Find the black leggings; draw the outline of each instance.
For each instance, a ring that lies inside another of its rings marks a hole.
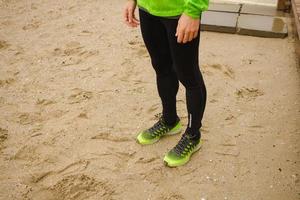
[[[200,31],[197,38],[185,44],[179,44],[175,35],[178,21],[178,19],[171,19],[154,16],[140,9],[140,19],[142,35],[147,49],[150,55],[153,67],[155,69],[158,92],[162,102],[164,120],[169,124],[174,124],[177,118],[176,103],[176,97],[179,86],[179,81],[182,83],[186,90],[186,99],[188,114],[188,126],[186,132],[194,136],[200,136],[201,122],[205,108],[206,102],[206,89],[202,75],[199,69],[198,59]]]

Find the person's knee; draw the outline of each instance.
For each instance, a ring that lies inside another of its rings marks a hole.
[[[201,80],[196,78],[197,77],[191,76],[179,76],[178,78],[182,85],[187,89],[194,89],[201,88],[202,86]]]
[[[171,63],[166,62],[158,60],[152,60],[152,65],[158,77],[159,76],[167,76],[174,73],[174,70],[173,72]]]

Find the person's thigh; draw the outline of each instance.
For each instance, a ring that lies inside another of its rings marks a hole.
[[[167,33],[166,29],[161,21],[162,20],[158,17],[153,16],[146,12],[140,9],[139,14],[140,14],[140,18],[141,30],[144,42],[149,53],[151,58],[152,64],[157,74],[162,75],[169,73],[173,70],[172,65],[172,61],[168,40]]]
[[[177,37],[175,36],[177,27],[178,20],[174,19],[167,19],[163,21],[168,33],[168,39],[170,47],[171,54],[174,66],[179,80],[184,86],[193,87],[201,84],[201,77],[198,60],[199,55],[199,46],[200,30],[197,37],[190,42],[183,44],[177,42]]]

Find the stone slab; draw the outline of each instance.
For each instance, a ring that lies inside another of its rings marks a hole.
[[[219,12],[211,11],[205,11],[207,12],[203,12],[201,22],[201,30],[208,31],[220,32],[229,33],[236,33],[236,26],[239,13],[235,13]]]
[[[238,20],[238,34],[244,35],[248,35],[262,37],[279,38],[283,38],[287,36],[288,32],[286,22],[282,18],[270,16],[250,15],[241,14]]]
[[[299,18],[300,14],[300,0],[292,0],[291,3],[292,3],[291,8],[292,6],[292,13],[295,19],[295,21],[294,19],[295,23],[298,35],[298,39],[300,39],[300,16]],[[299,50],[298,52],[300,52]]]
[[[241,5],[239,4],[233,4],[217,3],[210,3],[209,6],[208,10],[211,11],[228,12],[238,13],[240,11]]]
[[[243,14],[252,14],[257,15],[274,16],[284,16],[284,13],[282,11],[278,11],[276,7],[270,6],[255,5],[243,4],[240,13]]]

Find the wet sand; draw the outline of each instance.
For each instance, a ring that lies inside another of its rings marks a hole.
[[[201,67],[208,91],[207,107],[202,129],[204,146],[185,167],[171,169],[164,166],[162,160],[164,154],[177,143],[181,135],[164,138],[158,143],[150,146],[142,147],[133,140],[138,132],[156,122],[156,115],[161,112],[160,101],[156,90],[155,75],[138,29],[129,29],[122,22],[122,4],[118,0],[104,1],[59,1],[37,0],[35,1],[1,1],[0,6],[0,179],[0,199],[66,200],[119,199],[137,200],[141,199],[192,200],[196,199],[217,200],[223,199],[234,200],[262,199],[267,200],[297,200],[300,196],[300,150],[299,146],[300,130],[300,77],[299,68],[294,52],[294,39],[291,35],[285,39],[270,39],[226,34],[203,32],[201,40]],[[184,90],[181,84],[178,96],[178,113],[186,126],[187,121]]]

